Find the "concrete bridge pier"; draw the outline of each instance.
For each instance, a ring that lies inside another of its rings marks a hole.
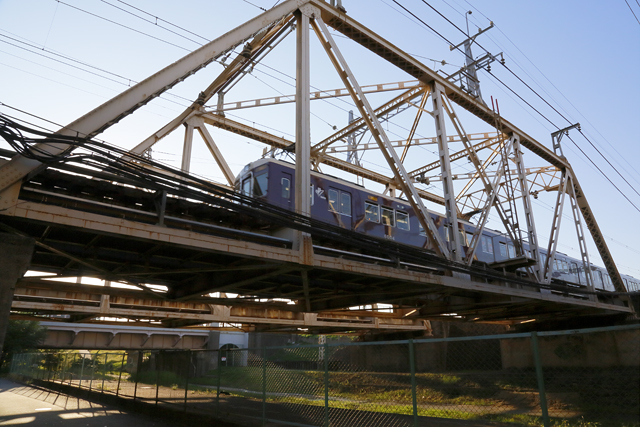
[[[0,233],[0,355],[2,351],[8,325],[11,306],[17,281],[26,273],[31,262],[35,241],[34,239],[13,234]]]

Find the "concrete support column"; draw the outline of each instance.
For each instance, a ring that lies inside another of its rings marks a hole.
[[[21,278],[26,272],[30,264],[33,252],[35,242],[33,238],[24,237],[12,234],[0,233],[0,354],[2,350],[8,325],[10,311],[17,280]]]

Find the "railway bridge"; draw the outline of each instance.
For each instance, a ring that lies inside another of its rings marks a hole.
[[[49,134],[3,117],[3,133],[13,148],[0,150],[0,207],[1,325],[9,315],[40,319],[63,314],[69,322],[113,322],[127,318],[131,324],[175,328],[214,323],[247,331],[287,331],[313,333],[378,330],[428,332],[430,320],[519,323],[595,318],[614,323],[635,314],[625,286],[571,165],[562,154],[560,139],[569,129],[554,134],[552,150],[488,106],[480,95],[475,74],[488,61],[473,61],[452,75],[442,76],[329,3],[318,0],[287,0],[192,52],[56,132]],[[311,172],[341,173],[410,205],[429,244],[422,248],[373,236],[311,217]],[[282,153],[296,159],[291,210],[235,190],[235,175],[225,158],[222,142],[212,138],[210,127],[262,143],[266,153]],[[96,136],[206,66],[218,66],[220,73],[181,114],[131,149],[122,149],[97,140]],[[267,58],[289,36],[295,39],[296,94],[246,101],[229,99],[251,70]],[[352,58],[342,52],[335,35],[352,40],[369,55],[396,69],[405,80],[391,84],[361,85],[349,67]],[[295,106],[295,139],[291,140],[230,118],[224,112],[287,105]],[[360,115],[344,127],[311,141],[311,101],[345,96]],[[572,213],[581,255],[576,262],[585,279],[572,284],[553,275],[564,205]],[[510,245],[504,261],[492,264],[478,262],[476,254],[491,211]],[[194,135],[200,135],[227,181],[215,183],[189,172]],[[326,55],[344,87],[314,92],[310,87],[310,54]],[[182,168],[172,168],[152,159],[154,145],[179,128],[184,128]],[[553,194],[556,201],[546,248],[542,245],[531,199],[541,193]],[[591,235],[611,282],[611,289],[599,289],[584,241]],[[382,123],[400,114],[411,114],[411,129],[402,141],[391,141]],[[358,155],[367,150],[380,156],[389,172],[375,172],[362,166]],[[408,150],[427,145],[435,148],[435,157],[407,156]],[[471,163],[470,174],[454,174],[456,162]],[[427,125],[434,136],[419,139],[415,129]],[[427,208],[443,212],[444,232]],[[378,106],[371,106],[373,96],[392,96]],[[465,132],[465,119],[478,128],[476,133]],[[525,167],[524,153],[530,162],[543,166]],[[320,43],[310,48],[312,34]],[[362,143],[365,134],[376,143]]]

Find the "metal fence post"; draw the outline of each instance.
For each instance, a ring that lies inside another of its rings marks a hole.
[[[104,363],[103,368],[103,377],[101,391],[103,395],[104,393],[104,385],[107,374],[107,365],[108,353],[105,353]]]
[[[78,354],[76,352],[73,356],[73,360],[70,365],[69,368],[70,379],[69,380],[69,386],[73,385],[72,384],[73,374],[72,370],[73,366],[77,358]]]
[[[416,375],[415,352],[414,339],[409,339],[409,358],[411,374],[412,403],[413,409],[413,423],[415,427],[418,427],[418,420],[417,397]]]
[[[83,354],[82,359],[82,363],[80,375],[78,388],[81,389],[82,385],[83,375],[84,371],[84,367],[86,358],[85,358]]]
[[[218,368],[217,388],[216,403],[216,413],[219,414],[220,410],[220,394],[222,366],[221,359],[221,353],[218,349],[217,353],[218,363],[217,369]]]
[[[262,426],[266,425],[266,348],[263,347],[262,352],[262,396],[263,400],[262,417]]]
[[[325,393],[324,412],[324,426],[327,427],[329,426],[329,362],[329,347],[326,341],[323,343],[324,371],[324,389]]]
[[[116,391],[116,396],[120,395],[119,394],[120,385],[123,367],[124,367],[125,363],[126,351],[122,356],[121,366],[120,368],[117,386]]]
[[[156,370],[156,388],[155,405],[157,406],[158,402],[159,392],[159,379],[160,375],[159,362],[158,364],[160,357],[159,359],[160,352],[154,354],[155,361],[154,365]]]
[[[137,387],[139,379],[140,373],[140,369],[142,362],[142,351],[138,351],[138,359],[136,368],[135,373],[135,380],[134,391],[133,400],[135,401],[137,394]]]
[[[539,391],[539,398],[542,415],[543,419],[543,423],[544,427],[550,427],[550,422],[547,405],[546,398],[546,394],[540,354],[538,338],[537,334],[534,330],[531,334],[531,342],[534,362],[535,364],[536,373]]]
[[[191,349],[187,350],[187,371],[185,380],[185,384],[184,405],[184,410],[186,413],[187,407],[187,397],[189,381],[189,376],[191,365]]]
[[[60,383],[63,384],[66,371],[67,363],[67,358],[68,354],[66,353],[63,355],[65,356],[64,359],[62,373],[60,380]]]
[[[92,389],[92,384],[94,376],[95,370],[95,362],[93,358],[93,356],[90,361],[91,375],[90,380],[89,391],[93,390]],[[98,356],[98,354],[97,353],[96,356],[96,360]]]

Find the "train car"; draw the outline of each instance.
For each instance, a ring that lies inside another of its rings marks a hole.
[[[356,184],[331,176],[311,171],[311,217],[343,228],[417,247],[429,248],[429,241],[408,201],[372,192]],[[234,182],[236,191],[289,210],[294,210],[295,166],[285,161],[265,158],[246,165]],[[473,260],[492,266],[504,266],[516,258],[515,247],[508,237],[498,231],[485,229],[482,234]],[[554,261],[552,277],[554,281],[572,286],[585,286],[586,279],[582,261],[557,252]],[[591,264],[595,288],[600,290],[615,291],[606,269]],[[466,253],[476,226],[468,221],[459,220],[459,229],[462,253]],[[448,242],[448,222],[442,215],[429,211],[442,239]],[[640,280],[624,275],[623,279],[628,291],[640,291]],[[542,263],[546,262],[547,252],[541,248]],[[524,269],[516,264],[515,271]],[[532,260],[525,256],[524,263]],[[525,242],[525,251],[530,250]]]

